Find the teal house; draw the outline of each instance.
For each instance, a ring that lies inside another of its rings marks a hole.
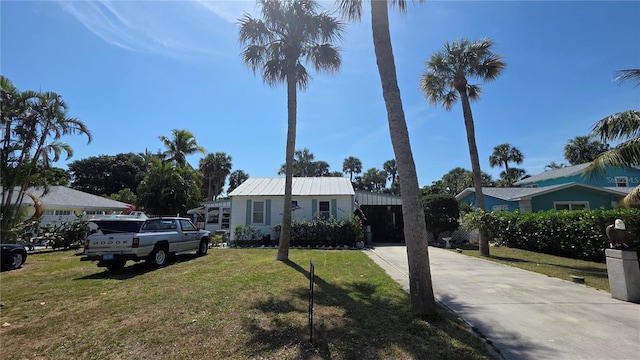
[[[627,168],[607,168],[605,174],[596,176],[582,175],[590,163],[582,164],[553,170],[549,170],[537,175],[526,178],[515,183],[517,187],[501,188],[487,187],[482,189],[486,211],[539,211],[555,209],[560,210],[595,209],[599,208],[611,209],[616,207],[619,201],[635,187],[640,185],[640,169],[631,167]],[[476,205],[474,188],[468,188],[456,195],[456,199],[462,204]]]

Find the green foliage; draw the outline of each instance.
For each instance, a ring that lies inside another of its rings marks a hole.
[[[459,224],[458,220],[460,211],[459,210],[459,205],[454,196],[447,194],[431,194],[423,197],[422,201],[425,217],[427,231],[434,235],[434,238],[438,239],[438,235],[444,232],[452,232],[458,228]]]
[[[145,167],[145,162],[143,158],[133,153],[122,153],[114,155],[106,155],[94,156],[74,161],[68,164],[68,169],[72,176],[73,180],[70,186],[74,189],[99,196],[105,196],[118,193],[124,189],[130,189],[135,194],[138,186],[144,175]]]
[[[628,209],[606,210],[599,209],[595,210],[533,212],[504,212],[490,213],[479,210],[465,215],[464,222],[468,228],[486,229],[488,235],[499,243],[509,247],[572,258],[604,262],[604,250],[610,246],[605,233],[606,227],[614,223],[615,219],[621,219],[625,222],[626,228],[631,234],[631,247],[637,247],[640,243],[640,209]]]
[[[363,241],[364,234],[360,220],[354,216],[349,216],[340,220],[332,219],[326,220],[316,217],[312,221],[302,220],[295,220],[292,222],[291,235],[291,246],[331,246],[336,247],[347,246],[354,247],[356,242]],[[274,226],[274,232],[279,239],[281,224]]]
[[[127,188],[121,190],[116,193],[106,196],[107,198],[129,204],[136,204],[137,200],[137,196],[135,194],[131,189]]]
[[[148,173],[137,188],[138,198],[138,205],[148,213],[159,215],[164,215],[186,214],[187,210],[198,206],[201,200],[200,185],[201,178],[197,172],[189,166],[183,167],[175,166],[171,161],[162,161],[154,157],[148,167]]]
[[[245,225],[239,225],[234,228],[234,237],[236,241],[253,240],[257,240],[261,239],[264,235],[260,230],[252,228],[251,226]]]

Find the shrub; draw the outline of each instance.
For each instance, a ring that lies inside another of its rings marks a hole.
[[[598,209],[596,210],[562,211],[554,210],[534,213],[528,212],[505,212],[489,213],[482,211],[477,211],[467,214],[464,219],[465,226],[479,229],[484,228],[493,240],[510,247],[566,257],[604,262],[604,250],[610,246],[605,233],[606,227],[614,223],[615,219],[622,219],[631,235],[631,247],[637,247],[640,243],[640,209],[624,209],[608,210]]]
[[[450,234],[459,228],[459,224],[458,219],[460,215],[460,212],[458,203],[454,196],[449,194],[432,194],[422,197],[422,203],[424,212],[427,231],[434,235],[434,239],[438,239],[439,234],[446,232]]]
[[[326,220],[316,217],[310,221],[297,219],[292,221],[290,246],[327,246],[338,247],[345,246],[354,247],[355,243],[364,239],[364,234],[360,220],[354,216],[349,216],[340,220],[332,219]],[[281,224],[277,224],[274,228],[275,237],[279,239],[281,228]]]

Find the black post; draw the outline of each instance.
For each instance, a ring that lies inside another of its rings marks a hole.
[[[314,291],[314,273],[315,267],[313,261],[310,261],[310,273],[309,280],[310,278],[309,293],[309,315],[308,313],[309,321],[309,327],[310,335],[309,340],[310,344],[313,344],[313,313]]]

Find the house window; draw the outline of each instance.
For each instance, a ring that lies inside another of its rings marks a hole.
[[[588,202],[554,202],[554,208],[557,210],[582,210],[589,209]]]
[[[626,177],[615,177],[616,187],[628,187],[628,178]]]
[[[328,220],[330,217],[330,202],[328,201],[319,201],[319,210],[318,208],[320,218],[324,220]]]
[[[216,207],[214,208],[209,208],[208,213],[208,223],[218,224],[219,220],[220,208]]]
[[[255,224],[263,224],[264,222],[264,202],[262,201],[254,201],[253,204],[253,212],[252,223]]]
[[[500,205],[493,205],[492,208],[492,212],[507,211],[509,211],[509,209],[508,205],[504,204]]]

